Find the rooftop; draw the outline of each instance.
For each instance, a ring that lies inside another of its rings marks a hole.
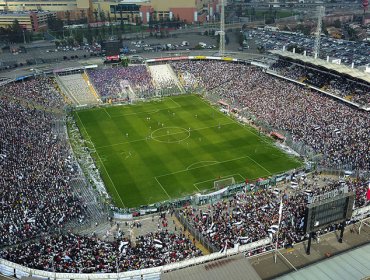
[[[271,53],[284,57],[286,57],[297,60],[317,66],[323,67],[329,70],[331,70],[341,74],[345,74],[352,77],[353,78],[361,80],[370,83],[370,74],[355,68],[352,68],[342,64],[338,64],[327,62],[326,60],[320,59],[315,59],[312,57],[290,52],[288,51],[276,50],[272,50]]]

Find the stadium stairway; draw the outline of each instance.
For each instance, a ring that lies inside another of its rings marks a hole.
[[[57,75],[57,81],[61,88],[73,102],[77,105],[86,105],[97,104],[101,102],[91,91],[87,83],[83,78],[82,74],[78,73],[79,74]]]
[[[173,78],[176,82],[176,84],[180,90],[182,92],[180,93],[185,93],[185,90],[177,75],[176,74],[171,65],[167,64],[167,67],[170,74],[171,72],[171,74]]]
[[[308,77],[302,77],[297,80],[302,83],[307,79],[307,78]]]
[[[82,76],[85,81],[87,84],[91,92],[96,98],[98,100],[101,102],[102,102],[100,98],[100,96],[97,92],[93,84],[90,80],[88,75],[84,69],[84,73],[82,73]]]
[[[207,255],[211,253],[196,239],[195,240],[195,246],[200,250],[201,250],[203,255]],[[184,224],[183,226],[178,219],[174,216],[170,218],[175,222],[177,228],[184,228]],[[187,236],[188,236],[189,239],[193,239],[195,237],[187,230],[186,229],[183,233]]]

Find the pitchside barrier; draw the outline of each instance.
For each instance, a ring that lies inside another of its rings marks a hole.
[[[116,207],[112,208],[113,212],[114,218],[125,220],[131,220],[136,217],[163,211],[172,208],[180,208],[187,205],[200,205],[212,203],[232,196],[239,192],[254,192],[274,186],[279,182],[283,181],[287,182],[291,181],[293,174],[299,175],[304,173],[307,171],[311,171],[304,168],[295,169],[282,174],[279,174],[270,178],[253,181],[249,183],[238,183],[210,193],[204,194],[197,194],[180,198],[175,200],[167,201],[137,208],[132,208],[127,211],[127,209],[120,211],[120,209]]]
[[[224,252],[219,252],[208,255],[173,263],[158,267],[150,268],[139,270],[116,273],[101,273],[89,274],[67,273],[59,273],[51,272],[28,268],[24,266],[13,263],[4,259],[0,259],[0,274],[13,277],[19,278],[31,276],[43,279],[51,279],[66,280],[72,279],[74,280],[81,279],[145,279],[154,278],[159,279],[161,274],[167,272],[212,261],[222,258],[228,257],[236,254],[256,250],[254,249],[264,247],[271,244],[270,238],[266,238],[259,241],[229,249]]]

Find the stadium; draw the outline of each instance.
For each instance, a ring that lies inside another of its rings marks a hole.
[[[146,59],[143,63],[126,66],[91,65],[60,69],[2,83],[0,90],[0,160],[1,164],[0,243],[0,274],[10,277],[40,279],[180,279],[170,273],[204,265],[208,271],[215,262],[229,263],[240,254],[246,259],[297,246],[321,235],[341,231],[341,239],[346,225],[362,223],[369,216],[370,116],[369,81],[330,69],[280,53],[273,58],[256,61],[223,56],[178,56]],[[312,217],[312,207],[323,219],[319,221]],[[239,279],[260,279],[251,271],[248,277]],[[334,204],[338,211],[330,212]],[[327,210],[333,215],[322,215]]]

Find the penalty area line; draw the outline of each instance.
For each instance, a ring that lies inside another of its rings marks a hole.
[[[269,173],[269,175],[273,174],[263,166],[256,161],[252,158],[248,156],[247,157],[260,167]]]
[[[171,198],[167,192],[157,178],[158,177],[154,177],[155,179],[162,189],[166,194],[168,197],[168,198],[172,199]]]
[[[107,108],[103,108],[105,112],[111,120],[112,117],[111,116],[106,109]]]

